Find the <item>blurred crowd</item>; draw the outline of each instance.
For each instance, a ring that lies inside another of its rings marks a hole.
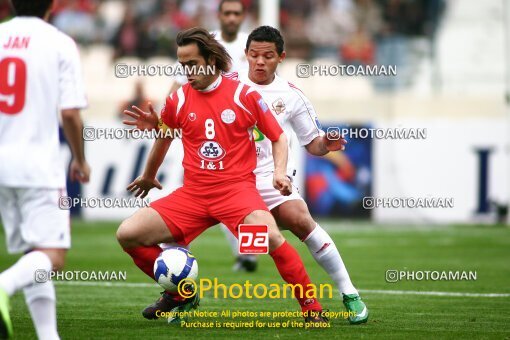
[[[345,62],[369,64],[374,61],[377,44],[393,38],[399,39],[419,36],[432,38],[439,22],[444,5],[444,0],[281,0],[280,22],[287,44],[287,51],[290,55],[306,59],[321,57],[337,58]],[[76,39],[80,44],[109,43],[115,47],[116,57],[127,56],[135,56],[145,58],[157,55],[172,55],[175,51],[173,39],[178,31],[195,26],[202,26],[212,30],[217,28],[216,12],[219,1],[191,0],[141,0],[135,1],[101,0],[59,0],[51,20],[53,24]],[[247,31],[255,27],[258,20],[258,9],[259,5],[257,0],[244,0],[247,10],[247,18],[243,27]],[[0,22],[11,15],[7,0],[0,0]],[[114,19],[111,12],[103,9],[114,3],[123,10],[122,18],[118,19],[118,13],[113,13]]]
[[[327,58],[346,64],[376,64],[397,65],[405,69],[405,65],[412,57],[412,41],[417,38],[432,41],[440,21],[447,0],[280,0],[280,17],[281,29],[286,41],[287,56],[305,59]],[[216,14],[219,0],[58,0],[56,9],[51,18],[53,24],[76,39],[82,45],[97,44],[110,44],[114,49],[114,59],[126,56],[133,56],[144,59],[154,56],[175,56],[176,49],[174,39],[178,31],[195,26],[201,26],[212,30],[218,28]],[[248,32],[258,25],[259,0],[243,0],[247,13],[242,29]],[[7,0],[0,0],[0,22],[11,15]]]

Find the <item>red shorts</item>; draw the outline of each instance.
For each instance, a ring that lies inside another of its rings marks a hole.
[[[214,187],[196,187],[184,186],[176,190],[167,196],[151,203],[150,206],[160,214],[167,225],[175,241],[182,245],[187,245],[208,228],[222,221],[237,238],[237,226],[244,221],[245,217],[255,210],[262,210],[269,211],[257,190],[254,180]]]

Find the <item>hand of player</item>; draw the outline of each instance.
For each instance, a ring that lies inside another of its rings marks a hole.
[[[285,196],[289,196],[292,192],[292,185],[289,178],[285,175],[282,175],[275,173],[273,177],[273,185],[275,189],[279,190],[281,194]]]
[[[81,183],[85,183],[89,182],[90,173],[91,171],[89,165],[85,162],[81,163],[73,159],[70,165],[69,176],[72,182],[73,181],[77,181]]]
[[[159,120],[158,116],[151,103],[149,103],[149,108],[150,112],[143,112],[140,108],[136,106],[132,106],[133,111],[128,110],[124,110],[123,113],[135,119],[135,121],[127,120],[123,120],[123,124],[127,125],[134,126],[139,130],[152,130],[157,128]]]
[[[328,132],[324,137],[324,142],[326,147],[328,151],[344,151],[345,149],[345,145],[347,144],[347,140],[346,140],[341,136],[340,136],[338,131],[334,130],[332,131],[328,131]]]
[[[127,186],[127,190],[134,193],[135,197],[140,197],[141,199],[145,198],[151,189],[155,187],[161,190],[162,186],[159,181],[155,178],[147,178],[140,176]]]

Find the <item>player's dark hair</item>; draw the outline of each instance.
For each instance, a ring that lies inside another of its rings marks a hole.
[[[240,3],[242,7],[242,12],[245,12],[245,5],[243,1],[241,0],[221,0],[218,6],[218,12],[220,12],[222,11],[222,7],[224,3],[231,2],[236,3]]]
[[[260,26],[252,31],[249,35],[247,39],[246,46],[247,51],[252,41],[261,42],[267,42],[274,43],[278,54],[281,55],[284,50],[284,41],[282,36],[278,29],[274,28],[270,26]]]
[[[18,16],[31,16],[35,17],[44,18],[45,14],[50,10],[54,0],[36,0],[38,1],[30,0],[11,0],[12,7],[17,17]]]
[[[202,57],[208,62],[210,58],[214,58],[216,69],[224,72],[228,72],[232,61],[230,56],[224,47],[215,39],[213,35],[203,28],[197,27],[178,32],[176,39],[177,46],[182,47],[194,43],[196,44]]]

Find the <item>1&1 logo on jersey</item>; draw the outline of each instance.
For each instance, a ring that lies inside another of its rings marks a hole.
[[[269,247],[268,226],[266,225],[244,224],[240,224],[238,228],[238,236],[239,254],[269,254]]]
[[[219,143],[218,143],[214,141],[204,141],[199,149],[199,156],[203,159],[207,161],[218,161],[222,159],[226,154],[226,153]]]

